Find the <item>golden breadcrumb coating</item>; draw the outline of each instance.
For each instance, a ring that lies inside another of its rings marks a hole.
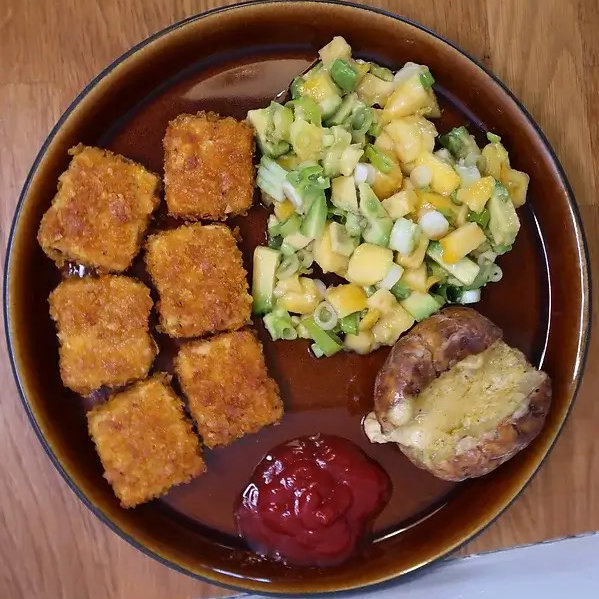
[[[199,112],[195,115],[181,114],[169,123],[163,142],[165,154],[164,172],[165,194],[168,210],[171,215],[192,219],[222,220],[233,215],[245,214],[252,204],[253,194],[254,169],[253,165],[254,133],[250,126],[231,117],[222,118],[214,113]]]
[[[160,178],[139,164],[103,149],[80,145],[68,151],[73,157],[67,170],[60,176],[58,190],[49,209],[43,216],[38,234],[38,240],[44,251],[60,268],[66,260],[94,267],[103,272],[121,272],[127,269],[139,251],[151,214],[159,204]]]
[[[210,339],[188,342],[181,347],[175,361],[175,369],[182,388],[188,399],[191,412],[205,445],[210,448],[220,445],[226,445],[249,433],[255,433],[264,426],[278,422],[282,418],[283,408],[277,383],[268,375],[260,343],[253,332],[248,329],[219,335]]]
[[[182,403],[170,386],[170,376],[159,373],[148,379],[137,383],[128,389],[111,397],[107,402],[96,407],[87,414],[89,432],[93,440],[105,471],[104,476],[112,486],[123,507],[128,508],[150,500],[165,493],[174,485],[187,482],[205,471],[199,442],[192,429],[191,422],[185,417]]]
[[[242,256],[232,231],[224,225],[208,225],[192,224],[159,233],[148,238],[145,258],[148,271],[160,295],[158,306],[160,317],[159,329],[172,337],[191,337],[240,328],[249,322],[252,300],[249,294],[245,271],[242,264]]]
[[[148,288],[136,279],[117,275],[105,275],[98,278],[68,279],[60,283],[49,296],[50,314],[56,323],[59,342],[60,366],[61,377],[65,386],[83,395],[103,386],[116,387],[146,376],[157,353],[156,345],[148,330],[148,318],[153,304]]]

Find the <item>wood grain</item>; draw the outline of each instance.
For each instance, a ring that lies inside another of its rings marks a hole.
[[[596,0],[491,0],[475,2],[468,0],[404,0],[368,2],[418,20],[449,38],[489,65],[518,95],[543,128],[566,169],[581,209],[594,266],[599,264],[599,160],[599,122],[596,117],[599,94],[599,8]],[[0,384],[3,390],[0,414],[0,489],[0,597],[15,598],[99,599],[104,598],[185,599],[230,593],[176,573],[136,551],[97,520],[77,499],[49,462],[30,427],[14,386],[3,335],[0,341]],[[74,96],[97,72],[132,45],[171,22],[228,2],[183,0],[102,0],[62,0],[59,4],[42,0],[0,0],[0,237],[4,250],[21,185],[45,136]],[[599,529],[599,436],[595,433],[599,415],[596,389],[599,385],[599,335],[593,337],[585,378],[577,402],[565,430],[547,463],[515,504],[483,534],[463,550],[465,554]]]

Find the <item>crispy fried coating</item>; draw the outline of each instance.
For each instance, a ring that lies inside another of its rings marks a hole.
[[[191,224],[150,236],[147,242],[145,259],[148,271],[160,295],[158,306],[160,317],[159,329],[172,337],[191,337],[240,328],[249,322],[252,301],[250,296],[241,254],[231,230],[224,225],[209,225]]]
[[[150,500],[165,493],[174,485],[186,482],[206,471],[198,440],[192,429],[191,423],[184,415],[182,403],[170,386],[170,376],[159,373],[148,379],[137,383],[125,391],[112,396],[107,402],[91,410],[87,415],[89,432],[93,440],[105,471],[104,476],[112,486],[123,507],[128,508]]]
[[[214,113],[199,112],[195,115],[181,114],[169,123],[163,142],[165,154],[164,172],[165,194],[168,210],[171,215],[192,219],[222,220],[230,216],[246,213],[252,204],[254,172],[252,159],[254,147],[254,134],[250,126],[231,117],[222,118]]]
[[[153,304],[148,288],[138,280],[118,275],[105,275],[98,278],[68,279],[59,284],[49,297],[50,313],[56,323],[60,345],[60,371],[64,385],[82,395],[104,386],[115,387],[146,376],[157,352],[156,345],[148,330],[148,318]]]
[[[247,434],[256,432],[265,426],[280,421],[283,413],[283,407],[277,383],[268,375],[260,343],[253,332],[248,329],[219,335],[210,339],[189,342],[181,347],[175,361],[175,369],[182,388],[188,399],[191,412],[205,445],[210,448],[220,445],[226,445]]]
[[[139,164],[103,149],[80,145],[68,151],[73,157],[67,170],[60,176],[58,190],[48,211],[44,214],[38,233],[38,240],[43,250],[60,268],[67,260],[93,267],[103,272],[121,272],[127,269],[139,251],[151,214],[159,204],[160,178]]]

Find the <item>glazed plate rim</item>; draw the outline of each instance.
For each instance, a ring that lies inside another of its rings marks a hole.
[[[67,472],[42,432],[27,398],[18,368],[13,345],[8,295],[14,241],[23,206],[27,198],[32,181],[43,158],[60,129],[77,107],[96,86],[101,81],[112,73],[116,68],[145,47],[179,29],[212,15],[251,6],[280,4],[281,0],[252,0],[245,2],[211,9],[176,22],[156,32],[131,48],[113,61],[86,85],[63,113],[43,143],[25,180],[14,214],[7,245],[3,286],[3,306],[7,347],[12,370],[18,392],[31,424],[46,453],[63,478],[76,495],[103,523],[138,550],[177,571],[208,583],[237,591],[258,590],[263,595],[284,596],[284,592],[268,592],[259,583],[242,586],[222,582],[217,571],[207,569],[202,574],[185,568],[173,560],[144,545],[119,527],[116,523],[88,498]],[[340,0],[301,0],[297,3],[314,3],[346,7],[380,15],[403,22],[422,31],[457,51],[480,69],[509,96],[533,128],[552,161],[564,189],[573,219],[582,275],[581,285],[583,292],[581,314],[581,332],[579,336],[574,388],[570,404],[554,438],[529,479],[501,510],[498,514],[473,534],[451,547],[447,548],[435,558],[414,570],[400,574],[379,577],[363,586],[342,586],[339,591],[334,589],[314,594],[310,596],[329,596],[333,593],[355,594],[366,588],[371,589],[411,577],[474,539],[499,517],[514,501],[530,483],[553,448],[574,405],[582,379],[588,354],[591,325],[590,313],[591,302],[590,267],[589,252],[578,206],[562,165],[542,130],[524,106],[501,80],[479,61],[454,43],[422,24],[384,9]],[[286,583],[274,583],[281,588]]]

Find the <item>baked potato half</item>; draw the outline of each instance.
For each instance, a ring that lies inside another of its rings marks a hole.
[[[528,445],[541,430],[551,401],[551,383],[547,374],[532,367],[522,352],[507,345],[502,339],[502,330],[470,307],[448,307],[420,323],[396,343],[376,379],[373,411],[364,420],[364,430],[371,441],[379,443],[394,442],[414,464],[445,480],[458,481],[487,474]]]

